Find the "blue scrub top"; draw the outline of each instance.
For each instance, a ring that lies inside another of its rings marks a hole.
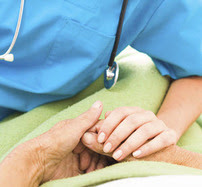
[[[4,117],[11,112],[16,110],[24,112],[28,111],[42,104],[49,102],[71,97],[85,88],[99,77],[103,72],[108,63],[115,39],[116,32],[123,0],[48,0],[44,1],[40,0],[27,0],[25,3],[24,13],[20,33],[16,44],[12,52],[15,56],[15,61],[12,63],[0,61],[0,118]],[[129,0],[119,47],[118,52],[122,51],[126,46],[131,45],[138,50],[146,53],[151,56],[162,75],[168,75],[175,79],[195,75],[202,76],[202,49],[201,45],[202,35],[202,5],[201,0],[157,0],[153,1],[143,0]],[[0,0],[0,49],[1,53],[5,52],[10,44],[14,33],[19,12],[20,0],[15,1],[11,0]]]

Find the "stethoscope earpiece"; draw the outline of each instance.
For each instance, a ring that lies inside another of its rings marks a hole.
[[[9,62],[13,62],[14,60],[14,55],[10,53],[11,54],[4,55],[4,56],[0,58],[0,60],[3,60]]]

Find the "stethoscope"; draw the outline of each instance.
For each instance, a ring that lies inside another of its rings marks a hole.
[[[123,0],[123,3],[118,25],[115,42],[107,68],[105,69],[104,76],[104,82],[105,88],[109,89],[113,87],[116,83],[118,79],[119,72],[119,68],[118,64],[114,61],[115,59],[121,35],[123,24],[127,6],[128,2],[128,0]],[[14,36],[12,41],[7,51],[2,55],[0,55],[0,60],[8,61],[9,62],[13,62],[14,60],[14,56],[11,52],[15,44],[18,37],[22,20],[23,11],[24,7],[24,0],[21,0],[20,10],[17,24]]]
[[[14,56],[15,55],[11,54],[11,52],[16,42],[17,38],[18,37],[21,24],[22,17],[23,13],[24,5],[24,0],[21,0],[20,10],[17,24],[14,36],[9,48],[8,49],[3,55],[0,55],[0,60],[8,61],[9,62],[13,62],[14,60]]]
[[[118,64],[114,61],[116,56],[117,51],[120,39],[123,25],[125,15],[128,2],[128,0],[124,0],[123,3],[121,12],[119,20],[119,22],[117,30],[116,37],[114,45],[109,62],[107,68],[105,69],[104,76],[104,85],[106,89],[110,89],[115,86],[115,85],[117,82],[119,74],[119,68]]]

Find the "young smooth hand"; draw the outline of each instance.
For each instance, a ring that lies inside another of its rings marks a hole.
[[[99,128],[98,135],[98,142],[104,144],[103,152],[108,153],[113,153],[113,158],[118,161],[122,160],[132,153],[135,158],[141,158],[147,156],[173,144],[177,144],[177,133],[173,130],[167,127],[165,123],[161,120],[159,120],[153,112],[144,110],[140,108],[136,107],[121,107],[105,114],[105,119],[102,124]]]
[[[170,146],[150,155],[143,158],[135,158],[131,155],[127,156],[126,158],[120,161],[120,162],[129,161],[152,161],[163,162],[191,167],[199,169],[202,169],[202,154],[197,153],[188,151],[188,150],[183,149],[175,145]],[[112,157],[112,153],[106,153],[102,150],[104,145],[99,143],[97,140],[98,135],[97,133],[102,125],[104,121],[100,120],[95,127],[92,127],[89,131],[85,133],[82,139],[83,144],[91,150],[100,154]]]

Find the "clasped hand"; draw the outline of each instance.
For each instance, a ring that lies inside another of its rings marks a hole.
[[[144,157],[177,142],[176,133],[168,127],[152,113],[136,107],[122,107],[106,113],[104,120],[99,120],[103,107],[101,102],[97,101],[90,109],[76,118],[62,121],[57,124],[47,132],[15,148],[4,161],[1,166],[2,169],[6,163],[12,163],[12,160],[21,160],[29,158],[28,164],[29,162],[32,166],[32,170],[35,166],[35,177],[37,181],[31,182],[34,184],[40,184],[51,180],[70,177],[100,169],[110,164],[111,164],[112,159],[108,157],[113,157],[117,162],[125,159],[131,160],[131,152],[133,157],[140,158]],[[30,176],[31,181],[34,177]]]

